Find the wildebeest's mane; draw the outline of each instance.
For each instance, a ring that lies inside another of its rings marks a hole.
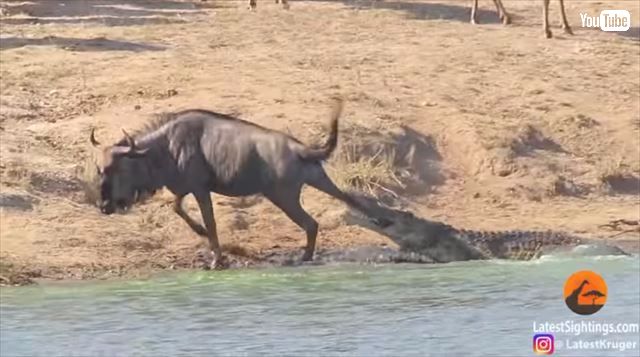
[[[153,119],[152,119],[141,128],[134,131],[130,134],[134,139],[140,138],[151,133],[176,120],[183,115],[191,113],[197,113],[202,114],[220,119],[240,122],[247,125],[267,131],[277,131],[233,116],[229,114],[220,113],[208,110],[200,109],[188,109],[183,111],[173,112],[164,112],[156,114]],[[126,146],[127,144],[126,138],[123,138],[114,145],[119,146]],[[299,140],[285,133],[282,133],[298,143],[302,143]]]
[[[166,124],[176,119],[178,113],[168,112],[163,112],[158,114],[157,114],[148,122],[141,128],[134,131],[129,134],[135,139],[157,130]],[[123,138],[115,143],[116,146],[126,146],[127,144],[126,138]]]

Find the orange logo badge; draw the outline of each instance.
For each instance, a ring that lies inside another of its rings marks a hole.
[[[574,313],[582,315],[590,315],[595,313],[601,309],[606,303],[608,293],[606,284],[603,278],[598,274],[592,271],[586,270],[579,271],[571,275],[566,281],[564,287],[564,297],[567,305]]]

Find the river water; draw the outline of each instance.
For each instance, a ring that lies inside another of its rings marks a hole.
[[[287,355],[298,356],[531,356],[535,323],[637,323],[640,319],[640,260],[636,257],[545,258],[531,262],[484,261],[429,265],[400,264],[380,265],[349,264],[170,274],[143,281],[132,281],[46,284],[41,286],[1,289],[0,356],[172,356],[176,355],[239,356]],[[638,356],[640,344],[638,332],[623,334],[555,334],[557,355],[590,356]],[[609,295],[605,306],[593,316],[579,316],[568,310],[563,299],[563,285],[569,274],[584,269],[596,271],[607,281]],[[590,341],[605,340],[617,344],[601,349],[568,349],[579,340]],[[635,342],[635,349],[621,350],[620,341]]]

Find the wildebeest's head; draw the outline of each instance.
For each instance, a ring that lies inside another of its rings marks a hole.
[[[134,140],[123,130],[125,136],[124,145],[115,145],[102,148],[102,153],[103,159],[101,164],[96,167],[99,178],[100,192],[100,200],[98,204],[102,213],[107,214],[112,214],[118,209],[126,210],[139,199],[140,193],[140,179],[145,176],[141,170],[145,169],[141,163],[148,149],[137,149]],[[94,130],[92,130],[90,140],[93,146],[100,147],[100,143],[95,139]]]

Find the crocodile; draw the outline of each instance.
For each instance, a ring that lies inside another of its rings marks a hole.
[[[594,252],[598,255],[631,255],[618,246],[612,245],[598,239],[590,239],[559,231],[529,231],[525,230],[503,231],[477,231],[457,228],[442,222],[433,221],[416,216],[410,212],[381,206],[373,199],[358,195],[357,199],[365,205],[393,223],[385,228],[373,224],[356,212],[350,211],[349,216],[358,224],[388,237],[398,245],[400,252],[406,252],[413,253],[437,263],[472,260],[493,259],[524,260],[532,260],[551,253],[568,252],[578,249]]]
[[[300,261],[298,249],[273,251],[259,256],[250,265],[255,266],[277,266],[322,265],[329,263],[372,263],[376,264],[393,263],[444,263],[460,261],[502,259],[509,260],[533,260],[549,254],[568,253],[580,256],[591,255],[609,255],[628,256],[633,255],[616,245],[612,245],[600,239],[590,239],[559,231],[530,231],[524,230],[502,231],[481,231],[460,229],[442,222],[434,221],[419,217],[408,211],[381,206],[374,198],[351,192],[350,196],[357,201],[364,210],[377,217],[382,217],[391,223],[383,227],[359,211],[348,210],[346,220],[390,238],[396,245],[343,247],[339,248],[318,249],[313,261]],[[203,260],[202,267],[209,267],[208,254],[203,254],[198,260]],[[230,266],[246,266],[241,259]]]

